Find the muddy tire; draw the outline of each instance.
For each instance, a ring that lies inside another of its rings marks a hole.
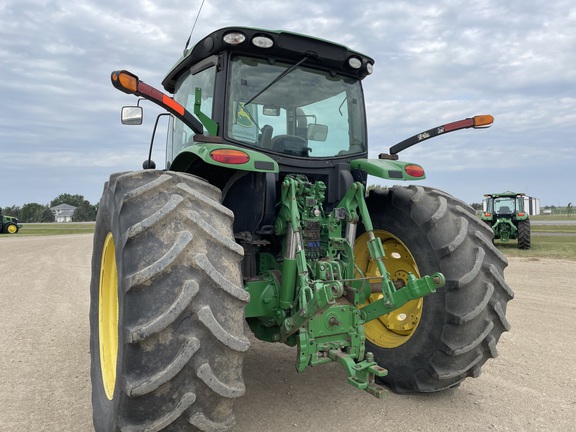
[[[93,419],[96,431],[224,431],[234,423],[233,402],[245,392],[242,376],[243,357],[250,345],[244,333],[244,307],[250,296],[242,289],[240,263],[244,251],[233,241],[232,228],[233,214],[220,204],[220,191],[199,179],[185,174],[147,170],[113,175],[105,186],[97,217],[92,264],[90,319],[91,333],[90,337]]]
[[[366,325],[366,351],[372,351],[378,363],[390,371],[383,381],[396,393],[434,392],[456,386],[467,377],[477,377],[483,364],[489,359],[497,356],[496,345],[502,333],[510,328],[505,316],[507,303],[514,295],[504,280],[503,271],[507,264],[505,257],[492,245],[492,230],[476,217],[473,210],[464,203],[441,191],[420,186],[394,187],[386,191],[373,190],[367,200],[376,235],[382,238],[387,256],[386,266],[394,280],[404,279],[409,270],[424,275],[440,271],[446,276],[446,285],[429,296],[414,302],[387,324],[394,329],[389,336],[384,317],[380,318],[375,330]],[[394,327],[394,322],[405,319],[405,327]]]
[[[526,219],[527,220],[518,221],[518,249],[530,249],[531,245],[530,220]]]

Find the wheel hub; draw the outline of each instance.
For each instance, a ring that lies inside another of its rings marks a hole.
[[[415,331],[421,318],[423,302],[422,298],[409,302],[392,312],[365,324],[366,338],[376,345],[385,348],[395,348],[407,342]],[[395,236],[387,231],[375,230],[373,234],[381,239],[386,256],[384,260],[386,268],[390,274],[393,282],[399,281],[398,286],[402,286],[406,284],[409,271],[420,278],[420,275],[414,258],[406,246]],[[364,235],[357,240],[354,252],[356,259],[356,264],[363,270],[366,277],[373,277],[380,276],[377,266],[369,260],[369,254],[360,248],[367,249]],[[382,294],[372,294],[368,302],[373,302],[381,298]]]

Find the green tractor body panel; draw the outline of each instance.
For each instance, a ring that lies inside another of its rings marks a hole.
[[[529,216],[524,207],[524,200],[525,194],[508,191],[507,192],[491,194],[485,194],[486,210],[481,214],[481,219],[493,228],[494,238],[506,242],[516,239],[519,239],[519,248],[525,248],[529,247]],[[524,236],[527,236],[528,246],[525,245]]]
[[[368,159],[367,126],[361,81],[373,72],[374,59],[340,45],[294,33],[232,26],[212,32],[187,51],[170,70],[161,84],[171,97],[140,81],[136,75],[126,71],[112,72],[112,83],[118,90],[145,98],[165,108],[171,115],[166,155],[166,170],[199,177],[222,191],[222,213],[230,214],[234,238],[227,241],[229,250],[242,249],[243,288],[251,295],[244,317],[257,338],[271,342],[282,342],[297,348],[296,370],[334,361],[345,367],[349,383],[380,398],[385,393],[374,381],[387,373],[366,350],[366,325],[444,287],[447,278],[436,269],[416,275],[417,266],[391,274],[385,264],[384,246],[374,227],[366,196],[368,174],[387,180],[414,181],[427,178],[421,165],[399,161],[396,153],[425,139],[461,128],[490,126],[492,116],[480,116],[441,126],[407,139],[376,159]],[[367,240],[363,243],[370,275],[362,273],[355,261],[355,246],[360,235]],[[513,239],[514,224],[494,221],[502,235]],[[413,259],[393,250],[392,258],[403,263]],[[212,233],[209,227],[201,225],[204,234],[222,240],[222,235]],[[223,340],[234,339],[219,328]],[[220,278],[207,271],[208,277],[215,282]],[[430,226],[442,215],[432,215]],[[475,218],[477,224],[488,230]]]

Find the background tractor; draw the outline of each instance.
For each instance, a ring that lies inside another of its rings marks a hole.
[[[0,207],[0,233],[14,234],[17,233],[22,226],[19,221],[16,217],[8,216],[4,215]]]
[[[524,209],[525,197],[525,193],[518,193],[507,191],[507,192],[496,194],[485,194],[485,210],[481,215],[482,220],[492,227],[495,239],[499,239],[504,242],[508,242],[511,239],[517,239],[519,249],[529,249],[531,245],[530,230],[530,222],[528,214]]]
[[[260,340],[294,346],[297,371],[331,362],[342,364],[350,384],[379,398],[385,394],[384,384],[398,393],[433,392],[458,386],[466,377],[477,377],[484,362],[497,355],[496,344],[509,325],[505,317],[506,305],[513,296],[502,275],[507,261],[492,244],[492,232],[465,203],[439,190],[413,185],[366,191],[368,174],[391,182],[424,180],[425,174],[421,165],[398,160],[398,152],[428,138],[460,129],[491,126],[492,116],[482,115],[439,126],[406,139],[375,159],[368,159],[367,135],[362,82],[373,70],[374,59],[335,43],[287,32],[228,26],[206,36],[180,58],[161,83],[169,95],[146,84],[130,72],[121,69],[110,76],[115,88],[158,104],[170,113],[165,170],[155,169],[151,147],[143,170],[113,174],[105,185],[98,212],[93,250],[90,317],[93,418],[96,431],[226,430],[234,423],[233,402],[246,391],[242,376],[243,357],[250,347],[247,328]],[[123,107],[123,123],[141,124],[142,107]]]

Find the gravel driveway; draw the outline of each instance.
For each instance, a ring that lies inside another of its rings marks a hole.
[[[246,395],[236,403],[237,432],[298,431],[572,431],[576,417],[576,339],[573,332],[576,313],[576,261],[511,258],[505,274],[517,297],[509,303],[508,317],[513,329],[503,335],[498,346],[500,356],[486,364],[479,378],[466,380],[460,387],[437,394],[400,396],[391,393],[385,400],[379,400],[347,384],[343,367],[333,364],[309,368],[303,375],[295,372],[295,351],[287,346],[266,344],[253,339],[245,364]],[[90,396],[88,326],[89,288],[92,235],[65,235],[45,237],[0,237],[0,432],[57,431],[83,432],[92,430]]]

